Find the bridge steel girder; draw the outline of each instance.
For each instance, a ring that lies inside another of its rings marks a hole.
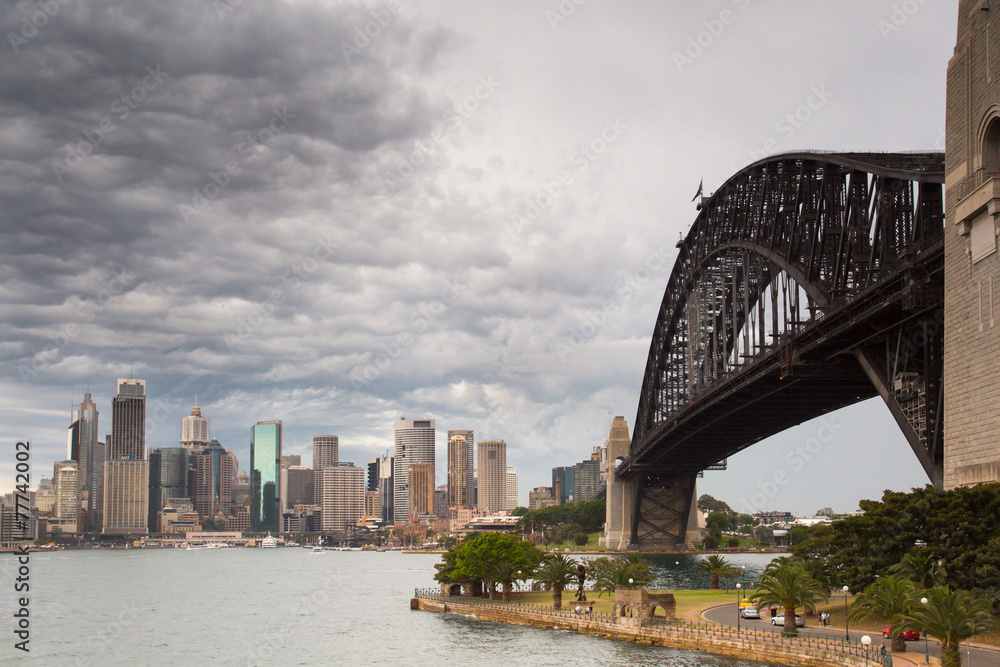
[[[690,476],[783,429],[876,395],[882,395],[932,482],[939,486],[942,478],[941,389],[943,328],[938,320],[943,298],[944,155],[940,153],[887,154],[867,153],[790,153],[761,160],[733,175],[703,206],[687,237],[678,244],[679,251],[654,327],[628,459],[615,471],[617,476],[636,480],[631,546],[642,548],[642,540],[684,542],[686,528],[675,496]]]

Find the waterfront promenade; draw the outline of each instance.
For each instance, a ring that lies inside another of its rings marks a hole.
[[[611,613],[596,612],[591,616],[577,614],[573,609],[558,610],[546,605],[510,603],[463,596],[445,596],[435,589],[417,589],[411,601],[411,609],[447,613],[457,613],[487,621],[573,631],[616,639],[688,650],[698,650],[731,657],[798,667],[860,667],[864,665],[893,666],[892,656],[879,655],[877,650],[867,649],[860,644],[832,638],[803,637],[784,637],[781,632],[757,629],[738,631],[734,628],[708,623],[694,623],[676,619],[615,618]]]

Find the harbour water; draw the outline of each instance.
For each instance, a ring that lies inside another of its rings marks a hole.
[[[31,554],[31,652],[26,656],[12,647],[16,639],[6,630],[0,652],[0,664],[77,665],[316,665],[320,664],[425,665],[658,665],[730,667],[753,667],[756,663],[556,631],[481,622],[457,615],[410,611],[408,602],[415,588],[432,586],[438,555],[325,551],[319,554],[303,548],[235,549],[209,550],[83,550]],[[704,585],[693,570],[697,556],[655,557],[659,586],[682,588]],[[13,604],[13,557],[0,555],[0,608],[10,629]],[[773,556],[760,554],[734,555],[728,559],[756,574]]]

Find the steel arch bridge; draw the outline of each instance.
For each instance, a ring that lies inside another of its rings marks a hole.
[[[696,477],[758,441],[800,423],[876,395],[883,398],[932,483],[942,486],[942,444],[944,155],[940,153],[805,153],[780,154],[755,163],[734,174],[711,198],[703,201],[697,219],[679,249],[654,328],[629,453],[617,467],[608,491],[609,508],[614,485],[623,493],[621,530],[631,548],[660,548],[685,542]]]

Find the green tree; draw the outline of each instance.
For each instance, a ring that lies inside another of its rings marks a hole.
[[[774,534],[772,529],[767,526],[760,525],[755,527],[753,530],[753,537],[763,546],[769,546],[774,544]]]
[[[443,556],[443,562],[435,567],[438,571],[434,579],[443,583],[454,583],[464,581],[480,581],[491,598],[498,584],[503,585],[507,596],[513,582],[520,578],[519,572],[531,572],[541,560],[542,554],[535,546],[512,535],[496,533],[478,533],[474,536],[468,537],[460,544],[448,550]]]
[[[901,621],[903,628],[917,630],[927,635],[932,635],[939,641],[941,648],[941,663],[943,667],[961,667],[960,643],[971,636],[984,632],[995,626],[996,622],[989,612],[989,607],[985,601],[976,599],[967,591],[938,587],[926,592],[927,604],[917,604],[912,612],[903,616]]]
[[[589,533],[599,531],[605,520],[605,502],[602,498],[593,501],[567,503],[563,505],[547,507],[529,511],[520,517],[518,525],[520,531],[549,529],[565,524],[577,524],[576,532]]]
[[[553,608],[560,609],[562,605],[562,593],[564,589],[575,581],[577,576],[576,568],[577,562],[561,554],[547,556],[535,570],[533,576],[535,580],[548,588],[553,594]]]
[[[760,606],[780,605],[783,609],[784,617],[784,633],[791,635],[797,634],[795,619],[796,610],[807,605],[815,606],[816,602],[829,600],[829,591],[800,566],[793,563],[785,563],[776,567],[766,569],[751,597]]]
[[[809,529],[805,526],[794,526],[788,530],[788,535],[789,545],[793,546],[804,542],[809,536]]]
[[[721,541],[721,537],[715,533],[710,533],[705,535],[702,541],[703,548],[707,550],[712,550],[718,548]]]
[[[731,549],[735,549],[739,547],[740,543],[739,538],[735,537],[730,537],[728,540],[728,545]]]
[[[920,548],[903,556],[902,560],[888,569],[889,573],[900,576],[913,582],[922,588],[927,589],[948,584],[948,577],[942,562],[934,559],[930,552]]]
[[[730,516],[724,512],[712,512],[706,519],[706,527],[710,532],[717,533],[721,533],[730,529]]]
[[[976,558],[975,581],[977,587],[972,591],[976,596],[989,602],[995,616],[1000,616],[1000,534],[980,550]]]
[[[719,579],[724,575],[729,564],[723,556],[719,555],[709,555],[706,559],[699,561],[696,567],[697,570],[707,573],[711,578],[711,589],[715,590],[719,589]]]
[[[756,519],[752,515],[744,513],[740,513],[735,516],[734,521],[737,527],[748,526],[752,526],[756,524]]]
[[[736,514],[726,502],[715,499],[712,495],[704,494],[697,500],[697,507],[700,511],[708,513],[721,512],[728,516]]]
[[[905,643],[903,621],[906,616],[913,613],[919,604],[918,592],[912,581],[901,577],[887,576],[879,579],[855,598],[851,609],[850,620],[855,621],[865,620],[886,621],[890,624],[891,648],[895,653],[905,651]]]

